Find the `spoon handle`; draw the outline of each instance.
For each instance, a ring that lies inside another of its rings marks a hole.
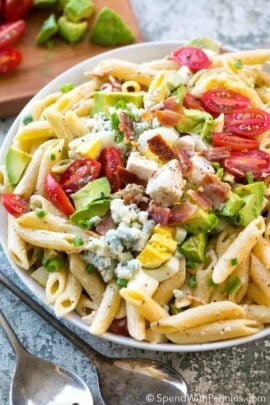
[[[86,355],[96,367],[100,362],[100,361],[105,360],[105,357],[94,349],[88,344],[59,321],[55,318],[40,305],[18,287],[14,284],[0,271],[0,283],[8,289],[42,318],[53,327]],[[13,339],[15,338],[22,348],[20,343],[16,337],[13,332]]]
[[[0,309],[0,325],[3,330],[8,338],[9,341],[15,352],[17,357],[19,358],[25,350],[24,349],[21,343],[17,337],[14,331],[4,315]]]

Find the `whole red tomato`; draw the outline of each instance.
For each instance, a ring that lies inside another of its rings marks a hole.
[[[28,15],[31,10],[33,6],[33,0],[6,0],[4,1],[2,0],[2,13],[5,21],[10,22],[16,21],[22,19],[23,19]]]

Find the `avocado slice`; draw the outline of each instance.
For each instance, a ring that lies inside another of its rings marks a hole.
[[[89,183],[78,191],[72,195],[72,200],[73,199],[76,210],[88,207],[91,203],[97,200],[103,200],[110,197],[110,185],[106,177],[102,177]]]
[[[46,10],[52,9],[56,5],[58,0],[34,0],[34,7],[39,9]]]
[[[59,12],[63,12],[66,6],[69,2],[71,0],[57,0],[57,4],[56,11]]]
[[[177,98],[178,103],[181,105],[183,105],[183,101],[185,96],[187,92],[186,86],[182,84],[181,85],[177,87],[173,93]]]
[[[66,16],[61,16],[58,21],[58,31],[60,36],[69,43],[73,44],[78,42],[83,39],[84,36],[87,30],[88,25],[86,21],[78,23],[73,22],[68,20]]]
[[[110,207],[110,199],[106,198],[108,199],[103,199],[94,201],[89,204],[86,207],[78,209],[72,214],[70,218],[71,222],[76,224],[81,227],[85,228],[85,222],[93,217],[97,216],[100,217],[104,216],[108,211]]]
[[[115,105],[119,101],[123,101],[127,103],[131,103],[140,109],[143,105],[143,93],[116,92],[102,92],[96,91],[94,97],[93,114],[102,112],[107,113],[109,112],[109,108]]]
[[[204,139],[211,132],[214,122],[213,117],[208,113],[203,111],[192,109],[184,109],[184,114],[181,118],[180,124],[177,124],[175,128],[180,132],[188,133],[190,132],[201,135]]]
[[[10,147],[7,153],[5,160],[5,164],[8,177],[9,181],[11,185],[17,185],[22,176],[25,170],[32,158],[29,154],[23,151]]]
[[[78,22],[82,20],[83,19],[87,19],[92,16],[92,15],[95,11],[95,6],[92,0],[70,0],[67,4],[64,11],[64,15],[71,21],[74,22]]]
[[[51,38],[57,33],[58,29],[57,22],[55,16],[52,14],[45,20],[36,38],[36,44],[39,45],[45,44]]]
[[[219,53],[220,49],[220,45],[216,43],[212,40],[208,38],[202,37],[198,37],[200,38],[196,38],[189,42],[188,46],[189,45],[193,47],[201,48],[205,49],[209,49],[215,52]]]
[[[107,46],[116,45],[122,45],[133,42],[135,38],[133,33],[129,27],[125,23],[120,15],[113,10],[108,7],[104,7],[98,14],[93,26],[90,37],[91,41],[98,44]]]
[[[235,187],[234,191],[237,195],[241,197],[245,204],[239,211],[235,218],[235,224],[242,226],[246,226],[253,220],[258,217],[261,213],[262,208],[263,204],[264,192],[265,187],[263,182],[256,182],[256,183]]]
[[[227,217],[232,217],[236,216],[239,211],[245,204],[242,198],[240,197],[235,193],[231,192],[229,198],[224,205],[222,209],[219,213],[219,215]]]
[[[205,257],[205,253],[207,241],[207,237],[205,233],[198,233],[200,234],[190,236],[179,246],[179,250],[186,258],[187,259],[196,262],[203,262]]]
[[[207,233],[214,229],[218,224],[218,219],[216,215],[214,213],[205,211],[202,209],[198,208],[195,212],[191,218],[184,223],[184,226],[187,231],[187,232],[192,234],[197,235],[200,233]]]

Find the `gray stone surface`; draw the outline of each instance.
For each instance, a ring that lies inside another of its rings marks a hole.
[[[192,403],[211,405],[244,403],[243,404],[270,403],[270,386],[269,382],[270,370],[270,340],[266,339],[242,346],[224,350],[202,353],[172,354],[168,353],[148,352],[118,346],[93,337],[76,330],[78,334],[100,351],[111,355],[138,356],[162,360],[182,372],[188,382],[195,397]],[[221,40],[225,43],[247,49],[252,46],[265,47],[269,45],[268,27],[270,22],[270,4],[268,0],[240,0],[236,1],[226,0],[131,0],[145,40],[154,40],[180,39],[206,35]],[[2,287],[0,287],[0,306],[10,320],[22,342],[31,352],[47,359],[51,359],[72,369],[85,379],[93,391],[96,403],[100,404],[96,391],[95,378],[87,359],[61,336]],[[3,333],[0,330],[0,405],[8,404],[9,385],[15,364],[15,357]],[[12,272],[2,251],[0,251],[0,269],[5,271],[21,288],[26,289]],[[12,122],[12,118],[0,123],[0,143],[3,139]],[[167,400],[167,404],[174,404],[180,402]],[[162,403],[158,398],[153,404]]]

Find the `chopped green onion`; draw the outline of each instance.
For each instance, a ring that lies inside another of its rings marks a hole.
[[[243,68],[243,64],[241,60],[239,60],[234,63],[234,67],[238,69],[242,69]]]
[[[236,266],[238,263],[238,259],[236,258],[232,258],[231,260],[231,264],[232,266]]]
[[[197,284],[196,275],[192,276],[188,279],[188,286],[191,288],[196,288]]]
[[[187,268],[194,269],[196,267],[196,263],[195,262],[191,260],[187,260],[186,264]]]
[[[39,209],[39,208],[35,210],[35,213],[37,217],[41,219],[45,217],[47,214],[47,212],[45,210],[41,209]]]
[[[43,264],[43,265],[48,272],[56,272],[60,270],[63,266],[64,263],[62,258],[60,257],[52,257],[54,258],[47,259]]]
[[[95,267],[91,264],[89,264],[85,269],[86,272],[90,274],[94,272],[95,271]]]
[[[33,116],[30,114],[28,114],[24,116],[23,120],[23,124],[26,125],[27,125],[33,121]]]
[[[212,162],[212,167],[215,169],[216,173],[220,167],[220,163],[218,162]]]
[[[207,286],[213,287],[217,286],[217,284],[213,282],[215,281],[211,280],[213,279],[211,278],[209,279],[207,284],[209,285]]]
[[[74,246],[78,247],[83,245],[84,243],[83,239],[79,236],[76,236],[73,240],[72,242]]]
[[[246,174],[246,178],[249,185],[250,184],[254,183],[254,177],[252,172],[247,172]]]
[[[221,180],[224,174],[224,169],[223,168],[219,168],[216,173],[217,177],[218,176]]]
[[[118,100],[114,106],[116,109],[126,109],[127,107],[127,105],[125,101],[123,100]]]
[[[89,219],[87,220],[79,220],[78,222],[78,226],[83,229],[92,229],[91,222]]]
[[[241,286],[241,280],[239,276],[237,276],[235,277],[229,281],[225,287],[225,292],[226,292],[231,294],[232,293],[237,289],[240,284]]]
[[[74,84],[72,83],[67,83],[63,85],[60,88],[61,92],[63,93],[67,93],[72,90],[74,89]]]
[[[128,282],[128,280],[121,278],[117,278],[116,283],[118,286],[122,287],[126,287]]]
[[[118,128],[120,121],[118,116],[117,113],[113,112],[115,113],[112,113],[110,119],[111,117],[111,125],[112,129],[118,129]]]
[[[114,139],[117,144],[121,143],[124,139],[124,134],[119,132],[115,135],[115,138]]]
[[[53,152],[50,157],[53,162],[56,158],[56,156]]]

